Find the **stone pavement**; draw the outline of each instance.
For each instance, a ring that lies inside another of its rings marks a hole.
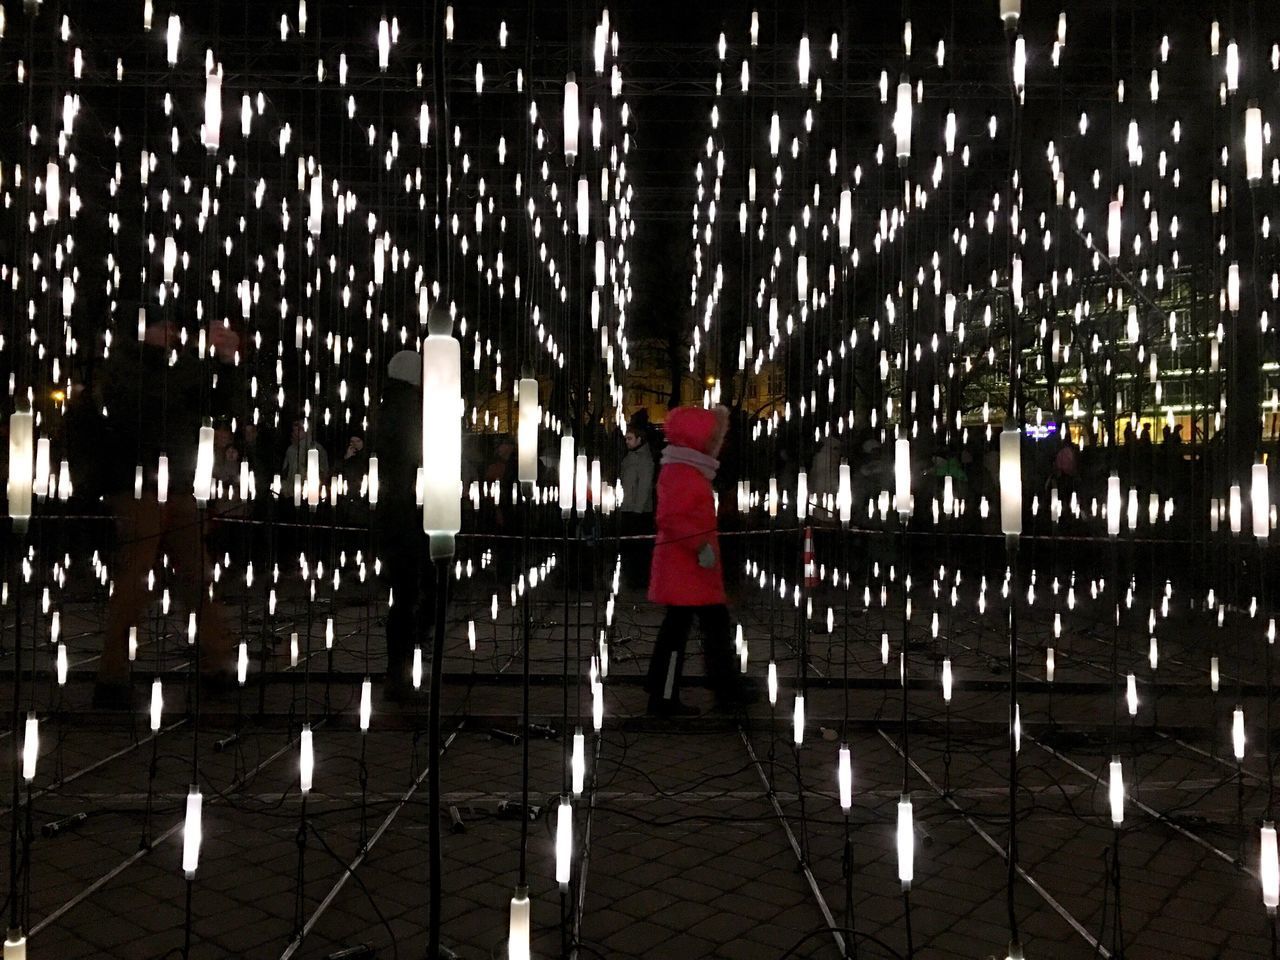
[[[1008,934],[1003,847],[1007,840],[1007,652],[998,591],[980,616],[970,593],[957,611],[928,595],[912,615],[907,762],[902,758],[901,609],[861,610],[861,595],[820,589],[808,640],[806,740],[797,751],[789,726],[798,665],[795,611],[774,592],[744,585],[736,598],[755,676],[762,678],[771,648],[783,682],[776,711],[763,702],[739,718],[712,711],[692,645],[688,699],[708,711],[686,724],[645,720],[638,682],[660,614],[625,587],[614,607],[603,736],[589,742],[591,787],[577,806],[575,881],[564,899],[554,881],[554,808],[564,784],[561,740],[532,738],[528,864],[536,956],[722,958],[840,957],[824,908],[840,930],[854,929],[858,957],[1003,957]],[[31,804],[30,957],[156,957],[182,955],[187,888],[180,869],[182,812],[196,737],[206,809],[201,865],[191,891],[191,957],[320,957],[365,943],[380,957],[422,957],[427,938],[426,703],[384,704],[377,682],[370,732],[355,723],[359,678],[381,673],[379,608],[348,592],[337,601],[285,591],[275,616],[230,588],[227,598],[254,644],[255,672],[246,695],[204,700],[198,720],[187,713],[185,619],[179,611],[148,624],[138,660],[139,690],[159,665],[166,689],[165,730],[149,739],[143,709],[130,720],[87,711],[102,597],[83,593],[60,606],[73,669],[65,690],[42,677],[35,696],[42,720],[41,760]],[[1109,608],[1085,590],[1058,647],[1054,690],[1043,683],[1044,648],[1053,637],[1048,604],[1024,609],[1018,849],[1024,875],[1015,888],[1015,912],[1028,958],[1110,956],[1120,937],[1130,957],[1265,957],[1272,950],[1257,879],[1257,825],[1267,806],[1261,630],[1235,617],[1210,645],[1220,656],[1221,690],[1210,693],[1204,628],[1184,613],[1161,623],[1158,686],[1146,661],[1145,624],[1126,626],[1120,670],[1139,674],[1140,710],[1132,725],[1122,708],[1113,734]],[[463,958],[505,957],[506,909],[518,871],[520,823],[501,809],[521,796],[521,748],[490,732],[518,730],[522,641],[508,583],[487,568],[455,583],[442,707],[452,737],[441,763],[443,805],[457,808],[465,829],[444,834],[444,940]],[[568,665],[571,725],[591,712],[579,685],[609,593],[571,595],[569,644],[565,644],[563,583],[557,573],[533,592],[532,717],[564,731],[562,678]],[[905,898],[896,879],[895,816],[905,777],[917,818],[916,881]],[[1124,760],[1130,799],[1123,831],[1113,832],[1107,812],[1106,768],[1113,751]],[[304,803],[298,791],[297,728],[309,713],[316,741],[315,787]],[[836,750],[843,737],[853,750],[854,804],[846,819],[836,799]],[[1230,753],[1230,710],[1244,704],[1248,749],[1239,773]],[[287,638],[294,629],[311,638],[310,671],[289,667]],[[951,656],[957,691],[947,710],[937,681],[942,655]],[[80,812],[88,818],[53,837],[39,837],[41,825]],[[1121,929],[1117,931],[1110,863],[1118,837]],[[10,771],[5,765],[0,824],[10,829]],[[332,670],[322,643],[326,618],[336,622]],[[834,606],[835,635],[818,632],[827,604]],[[881,663],[880,634],[890,633],[890,666]],[[477,653],[468,651],[468,621],[476,621]],[[935,607],[943,620],[936,640],[928,627]],[[269,654],[265,684],[257,673],[261,649]],[[219,750],[216,743],[238,727],[241,738]]]

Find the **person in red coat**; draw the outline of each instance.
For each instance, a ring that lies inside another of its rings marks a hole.
[[[667,607],[651,659],[646,682],[650,713],[662,716],[690,716],[698,711],[680,703],[679,688],[685,648],[695,614],[702,627],[707,676],[721,706],[736,706],[745,700],[735,669],[717,529],[715,505],[711,482],[719,466],[717,458],[728,428],[728,411],[722,405],[711,409],[684,407],[671,411],[664,426],[666,441],[657,486],[656,539],[652,560],[649,599]]]

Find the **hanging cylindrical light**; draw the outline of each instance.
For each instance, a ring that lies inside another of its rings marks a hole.
[[[424,472],[423,511],[423,530],[429,535],[433,560],[453,556],[455,537],[461,527],[461,356],[459,343],[451,334],[452,322],[444,311],[435,309],[429,321],[429,334],[423,344],[423,389],[422,452],[430,451],[431,469]]]
[[[1241,290],[1240,269],[1238,262],[1233,262],[1228,265],[1227,284],[1227,304],[1229,311],[1233,314],[1238,314],[1240,307],[1240,294]]]
[[[300,752],[299,756],[300,790],[304,796],[310,792],[313,784],[314,758],[313,735],[311,725],[307,723],[302,726],[299,742]]]
[[[508,948],[508,960],[530,960],[531,904],[526,886],[521,885],[516,888],[515,893],[510,902]]]
[[[769,702],[771,706],[776,706],[778,690],[778,678],[776,662],[771,660],[768,665],[767,674],[767,690]]]
[[[852,783],[851,752],[847,744],[842,744],[839,749],[838,756],[838,768],[837,775],[840,805],[843,811],[847,813],[851,810],[852,796]]]
[[[794,700],[793,717],[793,741],[796,746],[800,746],[803,742],[805,722],[805,699],[803,693],[797,693]]]
[[[591,501],[599,510],[602,506],[602,481],[601,464],[599,458],[595,458],[591,460],[590,479],[590,489]]]
[[[1109,764],[1109,789],[1108,791],[1111,820],[1117,828],[1123,824],[1124,816],[1125,791],[1123,779],[1122,764],[1119,757],[1113,757]]]
[[[847,187],[841,191],[838,218],[838,229],[839,245],[842,250],[847,250],[851,245],[852,215],[852,205],[851,192]]]
[[[589,189],[589,180],[584,176],[579,178],[577,185],[576,207],[577,223],[577,231],[580,238],[585,238],[589,231],[589,214],[590,210]]]
[[[1017,536],[1022,533],[1023,511],[1023,487],[1021,471],[1021,445],[1022,431],[1014,424],[1009,424],[1002,430],[999,447],[1000,457],[999,465],[1002,532],[1007,536]]]
[[[384,73],[388,70],[391,41],[389,23],[384,17],[379,23],[377,37],[378,59],[379,71]]]
[[[216,153],[220,145],[220,132],[222,120],[222,78],[220,70],[215,69],[206,76],[205,105],[205,116],[203,132],[205,146],[209,153]]]
[[[51,223],[58,221],[61,195],[60,182],[60,169],[58,163],[54,160],[50,160],[47,165],[44,189],[46,198],[45,223]]]
[[[168,17],[166,35],[166,55],[167,61],[171,67],[177,63],[181,33],[181,22],[178,14],[174,13]]]
[[[582,730],[580,726],[574,731],[571,754],[571,772],[572,792],[576,798],[582,795],[585,783],[585,738]]]
[[[588,494],[589,472],[588,459],[585,454],[579,454],[575,459],[574,492],[575,508],[579,516],[585,516],[588,504]]]
[[[162,265],[164,282],[170,286],[173,282],[178,257],[176,240],[172,235],[165,238],[162,257]]]
[[[567,161],[572,164],[578,155],[580,126],[578,86],[573,72],[567,75],[564,87],[563,110],[564,140],[564,153]]]
[[[797,475],[796,508],[797,519],[802,521],[806,518],[807,514],[809,495],[807,483],[807,474],[804,470],[800,470]]]
[[[1270,516],[1268,474],[1267,464],[1259,462],[1253,465],[1251,471],[1251,509],[1253,534],[1260,542],[1268,538],[1270,526]]]
[[[1239,484],[1232,484],[1229,489],[1228,504],[1228,516],[1231,532],[1238,535],[1242,528],[1242,492]]]
[[[1232,721],[1232,737],[1233,753],[1237,761],[1243,760],[1245,753],[1246,742],[1243,707],[1237,704],[1233,710]]]
[[[28,712],[25,723],[22,757],[22,778],[28,784],[32,782],[35,776],[39,751],[39,723],[35,712]]]
[[[910,157],[911,149],[911,134],[913,102],[911,84],[904,75],[897,88],[896,107],[893,122],[893,127],[896,137],[896,153],[900,166],[905,166]]]
[[[31,516],[33,485],[34,453],[34,415],[29,411],[12,413],[9,422],[9,464],[7,494],[9,515],[17,529],[24,531]]]
[[[563,516],[567,517],[573,505],[574,483],[574,439],[572,435],[565,435],[561,437],[559,467],[559,505]]]
[[[538,480],[538,429],[541,412],[539,405],[538,380],[523,377],[518,383],[518,422],[517,429],[518,451],[518,479],[528,492]]]
[[[163,707],[163,690],[161,678],[157,677],[153,679],[149,707],[149,713],[150,729],[154,732],[160,730]]]
[[[1219,689],[1220,683],[1219,657],[1212,655],[1210,663],[1210,677],[1211,691],[1216,693]]]
[[[911,498],[911,470],[909,441],[904,437],[899,437],[895,442],[895,495],[894,508],[903,519],[910,517],[912,511]]]
[[[199,432],[197,454],[193,487],[195,499],[200,506],[205,506],[210,498],[214,460],[214,429],[210,426],[201,426]]]
[[[951,661],[949,657],[943,659],[941,678],[942,689],[944,701],[949,704],[952,698],[953,678]]]
[[[35,454],[35,470],[33,484],[33,491],[36,497],[42,500],[48,494],[51,465],[51,446],[49,438],[41,437],[36,441]]]
[[[839,466],[838,483],[836,502],[839,519],[843,526],[848,527],[851,521],[852,503],[851,474],[851,466],[846,462],[842,461]]]
[[[322,484],[320,473],[319,448],[313,445],[306,450],[306,470],[305,489],[308,506],[314,509],[318,506]]]
[[[1138,698],[1136,686],[1136,675],[1131,672],[1127,674],[1126,683],[1126,704],[1130,717],[1136,716],[1138,705]]]
[[[19,929],[10,929],[7,933],[3,945],[3,960],[27,960],[26,938]]]
[[[557,824],[555,842],[555,870],[556,880],[562,889],[567,887],[571,874],[573,842],[573,822],[571,800],[567,797],[562,797],[557,812]]]
[[[1261,829],[1260,858],[1260,874],[1264,904],[1269,914],[1274,915],[1280,903],[1280,850],[1278,850],[1276,828],[1274,822],[1268,820],[1263,822]]]
[[[321,177],[317,175],[312,177],[310,183],[309,202],[307,222],[308,232],[313,236],[319,236],[322,228],[323,206],[323,183]]]
[[[371,678],[365,677],[362,682],[359,709],[359,721],[361,732],[367,732],[369,728],[371,720]]]
[[[1113,472],[1108,478],[1107,493],[1107,525],[1108,535],[1112,537],[1118,536],[1120,528],[1122,508],[1120,481],[1118,474]]]
[[[375,454],[370,456],[368,465],[367,482],[367,493],[370,506],[375,507],[378,505],[380,489],[379,457]]]
[[[897,833],[898,874],[903,892],[909,890],[913,881],[914,869],[914,836],[913,809],[910,794],[902,793],[898,806]]]
[[[1016,28],[1021,12],[1021,0],[1000,0],[999,7],[1000,16],[1007,28],[1012,29]]]
[[[190,880],[194,878],[198,866],[200,849],[202,842],[202,795],[197,785],[191,785],[187,799],[183,835],[183,846],[182,867],[186,879]]]
[[[1109,259],[1114,260],[1120,256],[1121,246],[1121,226],[1122,204],[1119,199],[1111,200],[1108,206],[1107,237],[1108,251],[1107,255]]]
[[[1252,186],[1261,181],[1263,170],[1263,127],[1261,111],[1255,101],[1251,101],[1245,112],[1245,155],[1247,180]]]

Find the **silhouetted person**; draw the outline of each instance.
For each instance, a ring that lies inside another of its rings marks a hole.
[[[410,693],[413,650],[418,644],[420,629],[433,623],[435,588],[416,490],[418,468],[422,462],[421,356],[414,350],[402,350],[391,357],[379,410],[375,440],[379,466],[379,494],[375,517],[382,576],[392,592],[386,623],[387,666],[385,692],[390,699],[402,699]]]
[[[619,471],[623,494],[622,504],[619,513],[620,531],[625,536],[638,536],[653,532],[655,463],[645,434],[633,426],[628,429],[624,439],[627,452],[622,459]],[[647,540],[625,541],[623,548],[623,573],[628,585],[637,588],[645,586],[645,563],[649,560],[650,552]]]
[[[115,464],[103,491],[118,521],[119,552],[93,702],[100,709],[128,709],[131,703],[128,651],[129,629],[139,626],[143,607],[148,600],[147,577],[165,553],[172,564],[177,598],[188,612],[196,612],[201,680],[219,686],[234,680],[233,639],[225,624],[222,607],[205,594],[208,568],[200,514],[194,496],[194,480],[200,431],[205,414],[228,414],[241,393],[234,361],[240,338],[231,328],[215,322],[208,332],[214,358],[201,360],[191,348],[181,348],[176,326],[157,315],[150,318],[140,344],[122,340],[114,349],[101,390],[111,437],[104,455]],[[161,503],[158,465],[161,454],[167,456],[167,487]],[[143,483],[135,491],[135,469],[141,466]]]

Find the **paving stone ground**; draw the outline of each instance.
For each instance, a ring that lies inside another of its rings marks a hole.
[[[713,711],[692,640],[686,698],[707,712],[686,723],[647,720],[639,684],[661,613],[626,583],[613,608],[604,733],[589,742],[591,786],[576,807],[577,868],[564,896],[554,881],[554,810],[563,789],[564,669],[569,675],[569,725],[591,723],[584,679],[609,590],[571,594],[567,637],[561,571],[532,591],[531,714],[558,734],[531,739],[527,864],[536,956],[762,959],[841,956],[822,907],[840,930],[856,929],[858,957],[1003,957],[1010,930],[1006,896],[1008,651],[995,577],[982,615],[970,583],[959,607],[927,594],[914,605],[908,649],[908,730],[902,729],[902,618],[895,584],[865,612],[860,588],[815,591],[815,617],[806,641],[807,736],[798,750],[791,739],[791,704],[801,666],[794,608],[745,576],[734,592],[757,680],[772,654],[781,677],[779,702],[735,716]],[[426,697],[404,706],[382,700],[381,609],[350,583],[338,600],[283,587],[275,616],[265,614],[264,594],[227,587],[226,599],[254,651],[254,673],[246,693],[203,700],[198,720],[191,714],[184,612],[155,617],[142,631],[134,717],[88,711],[103,605],[101,593],[69,593],[59,610],[73,668],[65,690],[52,685],[47,632],[37,637],[35,705],[42,719],[41,759],[29,811],[35,831],[26,910],[33,958],[158,958],[183,954],[187,889],[180,867],[182,812],[196,745],[206,808],[201,865],[191,889],[190,957],[316,958],[365,943],[381,958],[424,956],[428,890]],[[1129,957],[1267,957],[1273,948],[1257,881],[1258,825],[1268,808],[1262,624],[1235,610],[1220,631],[1181,609],[1159,624],[1159,670],[1148,666],[1144,601],[1136,604],[1115,648],[1109,602],[1080,581],[1067,632],[1054,639],[1052,610],[1066,611],[1065,590],[1054,599],[1049,566],[1039,570],[1037,603],[1022,609],[1019,861],[1027,876],[1014,889],[1014,911],[1028,957],[1103,957],[1121,940]],[[440,763],[443,806],[457,808],[465,829],[443,834],[443,940],[463,958],[505,957],[506,912],[519,869],[520,822],[499,809],[521,797],[521,749],[492,731],[518,731],[523,642],[511,596],[512,571],[463,552],[474,573],[453,583],[442,705],[449,745]],[[897,877],[894,818],[905,784],[919,827],[914,885],[905,897]],[[1108,819],[1106,771],[1113,754],[1123,759],[1130,788],[1127,818],[1118,833]],[[298,790],[297,729],[309,717],[316,742],[315,786],[304,802]],[[165,682],[165,730],[149,738],[142,691],[157,670]],[[847,817],[838,806],[835,772],[840,741],[852,748],[855,802]],[[1141,708],[1131,722],[1112,683],[1113,646],[1121,673],[1136,671]],[[356,723],[359,680],[374,676],[374,718],[367,734]],[[1244,707],[1248,747],[1240,767],[1231,755],[1231,709]],[[309,666],[289,667],[288,635],[295,630],[312,645]],[[0,771],[0,828],[10,831],[12,772]],[[957,687],[949,708],[941,698],[939,673],[949,655]],[[53,837],[39,836],[42,825],[79,812],[88,818]],[[0,660],[5,714],[12,691],[12,658]],[[1042,683],[1047,645],[1055,645],[1055,686]],[[1118,848],[1121,929],[1117,929],[1112,861]],[[1208,690],[1209,656],[1220,656],[1220,691]],[[327,617],[337,638],[332,656],[322,648]],[[11,607],[4,624],[6,650],[14,637]],[[477,651],[468,650],[468,622],[475,621]],[[883,632],[890,635],[888,666],[880,658]],[[822,626],[831,605],[835,632]]]

